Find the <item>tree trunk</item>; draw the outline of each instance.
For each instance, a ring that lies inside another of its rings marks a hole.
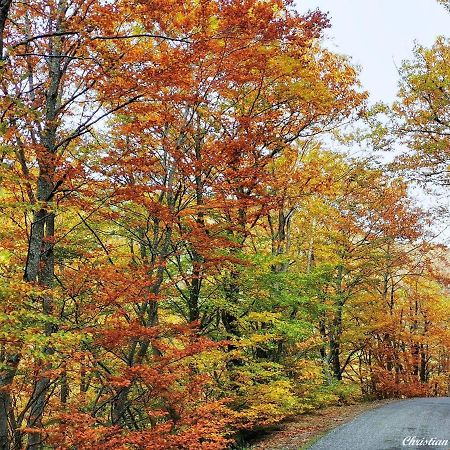
[[[337,380],[341,380],[342,378],[340,358],[340,344],[338,335],[330,337],[330,362],[331,366],[334,376]]]
[[[200,313],[199,302],[203,275],[202,274],[202,265],[203,259],[199,253],[195,249],[191,252],[193,253],[192,270],[192,279],[190,287],[189,298],[188,302],[189,322],[195,322],[199,321],[200,317]]]
[[[337,284],[337,299],[333,319],[331,325],[331,329],[329,333],[329,345],[330,349],[329,356],[330,365],[335,378],[338,380],[342,380],[342,373],[340,357],[341,355],[341,336],[343,331],[342,326],[342,317],[344,304],[342,283],[344,268],[342,265],[338,267]]]
[[[3,52],[4,50],[4,31],[10,8],[12,1],[13,0],[0,0],[0,63],[4,58]]]
[[[12,417],[12,404],[8,386],[10,386],[13,381],[17,368],[20,359],[18,353],[9,357],[1,358],[1,362],[7,367],[0,372],[0,391],[0,450],[10,450],[10,438],[9,421]],[[12,430],[10,434],[13,434]]]
[[[44,210],[45,224],[44,235],[42,239],[42,247],[38,275],[38,282],[42,287],[51,288],[53,283],[54,271],[54,254],[53,250],[54,230],[54,213]],[[47,401],[47,396],[51,383],[49,375],[45,373],[51,369],[50,365],[44,362],[43,367],[44,374],[38,374],[38,379],[36,380],[30,404],[30,412],[27,423],[28,428],[42,428],[42,419]],[[51,293],[45,293],[41,299],[43,313],[48,316],[51,316],[53,312],[53,299]],[[28,434],[28,450],[34,450],[40,448],[42,441],[41,433],[36,431]],[[45,187],[39,194],[37,198],[48,198],[51,192],[52,185],[48,180],[44,183]],[[45,324],[45,335],[49,336],[56,331],[55,326],[51,323]],[[43,352],[49,356],[54,352],[52,346],[47,344]]]
[[[43,205],[36,215],[32,232],[30,238],[30,248],[26,272],[27,282],[36,280],[42,288],[50,290],[52,286],[55,272],[54,253],[55,219],[52,205],[56,187],[55,180],[55,165],[56,143],[58,127],[57,120],[63,86],[62,81],[63,74],[62,41],[60,37],[50,37],[49,46],[53,57],[48,60],[49,82],[46,94],[45,111],[45,125],[40,135],[40,143],[45,149],[44,154],[38,159],[39,167],[39,172],[37,192],[37,199]],[[39,374],[35,384],[30,404],[30,412],[27,423],[28,428],[40,428],[51,382],[48,372],[52,367],[49,363],[44,362],[43,374]],[[60,0],[57,4],[57,18],[51,25],[52,31],[57,32],[61,31],[61,24],[64,18],[67,6],[65,0]],[[53,300],[51,292],[45,292],[42,298],[42,312],[47,316],[53,316]],[[28,433],[28,450],[38,450],[42,444],[42,437],[40,431]],[[58,329],[51,322],[47,322],[44,328],[44,333],[48,337]],[[49,355],[53,353],[53,348],[48,342],[43,351]]]
[[[420,373],[419,371],[420,376],[420,380],[423,384],[424,383],[428,382],[428,375],[427,360],[428,362],[426,348],[423,343],[420,346],[421,350],[420,351]]]

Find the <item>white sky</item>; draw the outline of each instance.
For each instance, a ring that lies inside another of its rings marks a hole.
[[[324,12],[329,12],[332,27],[326,31],[329,41],[329,47],[339,52],[352,56],[354,63],[362,67],[361,78],[363,85],[371,94],[371,101],[392,102],[396,94],[398,75],[397,70],[402,60],[411,58],[414,41],[429,47],[438,35],[450,36],[450,14],[434,0],[296,0],[296,10],[302,12],[318,8]]]
[[[383,101],[389,104],[393,102],[397,93],[398,74],[397,67],[400,67],[403,60],[412,58],[414,42],[428,47],[432,45],[438,35],[443,35],[450,38],[450,14],[435,0],[295,0],[297,10],[302,13],[317,8],[324,12],[329,12],[332,27],[326,31],[327,46],[335,51],[351,56],[353,63],[361,67],[360,78],[364,88],[371,94],[371,102]],[[440,204],[450,209],[449,200],[445,196],[439,200],[434,196],[430,196],[416,188],[411,190],[412,195],[423,207]],[[450,243],[450,225],[448,219],[442,218],[433,227],[434,233],[439,234],[438,241]]]

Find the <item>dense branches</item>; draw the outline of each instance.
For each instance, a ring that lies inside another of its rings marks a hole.
[[[329,21],[319,10],[301,16],[280,0],[133,1],[29,0],[22,2],[1,2],[1,25],[0,205],[2,217],[0,260],[0,448],[220,449],[228,446],[238,431],[271,424],[294,413],[359,396],[440,395],[448,388],[448,322],[445,277],[431,260],[440,253],[425,241],[426,214],[411,204],[404,181],[391,178],[367,161],[351,159],[321,148],[320,137],[359,117],[367,97],[358,84],[357,73],[348,60],[321,47],[320,38]]]

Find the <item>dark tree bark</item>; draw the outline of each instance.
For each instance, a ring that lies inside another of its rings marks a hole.
[[[0,60],[1,62],[4,58],[4,32],[6,23],[12,2],[12,0],[0,0]]]
[[[342,323],[342,317],[345,301],[343,297],[344,293],[343,292],[342,284],[344,271],[344,268],[341,264],[338,268],[337,281],[337,287],[336,291],[337,297],[331,327],[329,334],[329,358],[331,369],[335,378],[338,380],[342,380],[342,367],[340,359],[341,355],[341,338],[343,330]]]
[[[8,391],[8,387],[13,381],[17,368],[20,359],[18,354],[7,355],[3,348],[0,350],[0,362],[4,364],[5,368],[0,373],[0,450],[10,450],[9,427],[9,420],[11,408],[11,397]],[[0,65],[4,59],[4,34],[6,22],[8,17],[12,2],[12,0],[0,0]]]

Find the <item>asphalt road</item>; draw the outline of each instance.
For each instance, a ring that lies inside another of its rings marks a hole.
[[[357,417],[350,422],[336,428],[324,436],[312,446],[309,450],[382,450],[415,449],[450,449],[450,396],[440,398],[418,398],[398,401],[366,412]]]

